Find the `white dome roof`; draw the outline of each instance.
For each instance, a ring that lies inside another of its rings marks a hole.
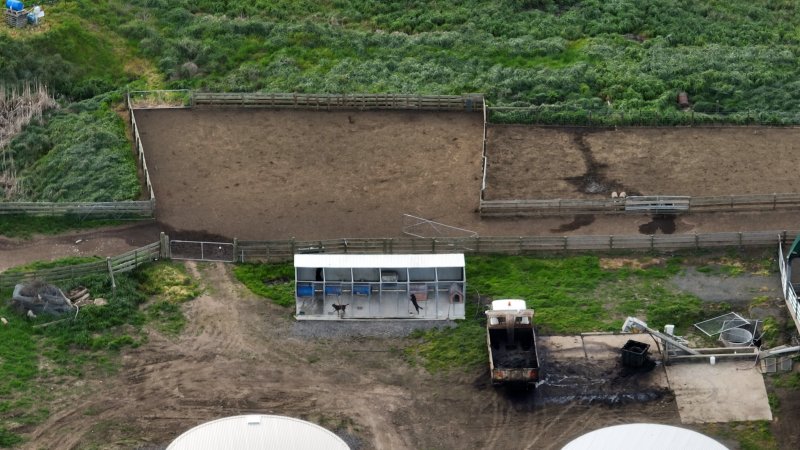
[[[267,450],[276,449],[295,450],[318,449],[349,450],[349,446],[334,433],[316,424],[289,417],[269,415],[243,415],[219,419],[199,425],[183,433],[168,446],[166,450],[201,450],[206,449]]]
[[[673,426],[654,424],[627,424],[603,428],[583,435],[567,444],[562,450],[640,450],[644,449],[651,450],[728,450],[727,448],[715,440],[700,433],[691,430]]]

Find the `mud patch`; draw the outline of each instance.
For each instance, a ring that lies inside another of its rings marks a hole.
[[[536,403],[544,405],[550,404],[561,405],[575,402],[581,404],[598,404],[610,406],[647,402],[664,399],[672,395],[668,389],[654,382],[655,368],[662,370],[661,366],[652,362],[645,367],[638,369],[624,368],[619,361],[599,361],[554,363],[543,369],[543,376],[536,389]]]
[[[673,215],[657,214],[659,215],[654,215],[651,221],[645,224],[639,226],[639,233],[648,235],[657,234],[659,230],[663,234],[673,234],[676,230],[675,216]]]
[[[609,165],[598,162],[595,158],[591,148],[586,140],[584,131],[576,131],[573,136],[574,143],[580,151],[584,159],[587,170],[583,175],[576,177],[568,177],[563,179],[576,187],[579,192],[586,194],[609,195],[612,191],[617,192],[625,191],[623,185],[617,181],[608,179],[605,173]],[[640,195],[639,191],[629,190],[628,195]]]
[[[623,268],[640,269],[644,269],[662,264],[663,262],[663,258],[641,258],[637,259],[629,258],[600,258],[599,263],[601,269],[608,270],[617,270]]]
[[[568,223],[560,225],[559,227],[551,229],[552,232],[562,232],[573,231],[585,226],[592,224],[595,220],[595,215],[576,215],[572,221]]]

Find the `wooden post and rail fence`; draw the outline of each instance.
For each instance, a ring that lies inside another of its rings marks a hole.
[[[713,212],[768,211],[800,208],[800,193],[777,193],[773,194],[739,195],[707,196],[635,196],[624,198],[590,199],[545,199],[515,200],[480,200],[480,213],[482,217],[523,216],[554,216],[588,214],[619,214],[634,213],[655,214],[662,213],[671,214]]]
[[[445,253],[525,255],[530,254],[584,252],[642,251],[649,252],[708,249],[730,247],[769,247],[779,240],[783,243],[793,240],[800,232],[782,230],[661,235],[582,235],[560,236],[498,236],[450,238],[370,238],[348,239],[246,241],[235,239],[231,242],[233,257],[227,262],[290,262],[297,253],[369,254],[426,254]],[[41,270],[2,272],[0,276],[0,288],[10,287],[22,280],[35,279],[54,281],[107,272],[111,274],[130,271],[143,264],[160,259],[172,258],[170,237],[162,232],[159,241],[105,260]]]
[[[424,238],[346,239],[303,241],[290,240],[274,241],[245,241],[233,240],[233,262],[290,262],[296,253],[333,253],[388,254],[429,253],[504,254],[518,255],[531,253],[584,251],[607,252],[616,250],[667,251],[729,247],[766,247],[779,243],[778,254],[784,298],[796,325],[800,331],[800,303],[791,282],[789,269],[783,253],[783,246],[795,238],[800,231],[758,231],[668,235],[572,236],[475,237],[463,238]],[[115,274],[128,272],[159,259],[171,258],[169,237],[162,232],[159,241],[115,256],[87,263],[40,270],[17,271],[13,270],[0,273],[0,289],[10,289],[20,282],[38,280],[54,283],[90,275],[107,274],[112,285],[116,287]]]

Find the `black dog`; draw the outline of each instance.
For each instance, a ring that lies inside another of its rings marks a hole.
[[[417,301],[415,294],[411,294],[410,297],[410,301],[415,308],[418,315],[421,308],[422,309],[424,308],[420,307]]]
[[[340,305],[336,304],[332,304],[332,306],[337,313],[340,317],[345,314],[346,310],[346,308],[349,304]]]

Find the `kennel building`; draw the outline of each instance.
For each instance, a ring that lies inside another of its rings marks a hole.
[[[302,320],[383,319],[415,319],[432,320],[465,319],[465,259],[463,254],[409,254],[375,255],[349,254],[295,254],[294,258],[296,295],[296,319]]]

